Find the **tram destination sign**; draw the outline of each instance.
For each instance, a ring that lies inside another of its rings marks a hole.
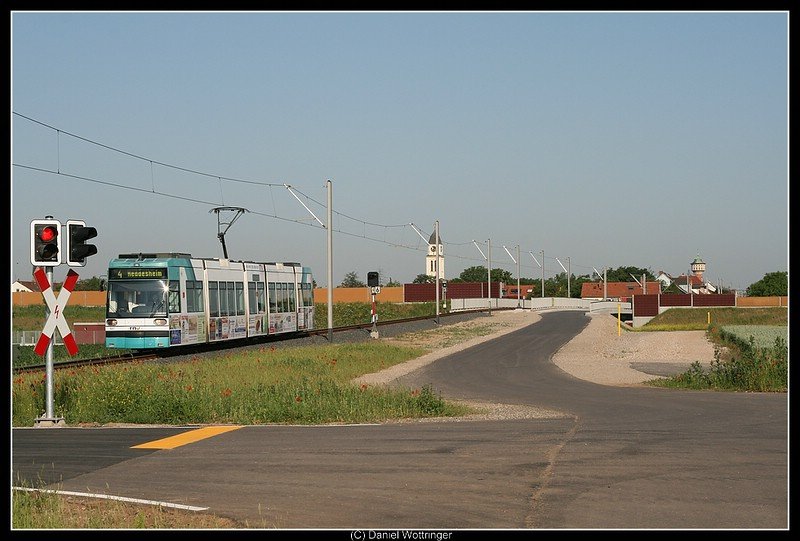
[[[167,268],[121,268],[121,269],[113,269],[111,278],[116,279],[167,279]]]

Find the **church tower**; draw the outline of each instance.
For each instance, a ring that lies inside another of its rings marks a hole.
[[[426,257],[426,270],[425,274],[435,279],[436,275],[436,266],[438,260],[439,272],[439,276],[440,280],[445,278],[444,267],[444,262],[443,245],[441,235],[439,237],[439,243],[437,247],[436,243],[435,232],[431,234],[429,241],[429,245]]]

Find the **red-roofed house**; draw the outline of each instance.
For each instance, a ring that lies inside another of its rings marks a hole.
[[[12,283],[11,289],[12,293],[17,292],[40,292],[38,285],[35,281],[28,281],[18,280]]]

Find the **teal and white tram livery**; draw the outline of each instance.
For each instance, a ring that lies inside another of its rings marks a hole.
[[[313,280],[311,269],[296,263],[234,261],[226,259],[197,258],[181,253],[137,253],[121,255],[109,263],[105,331],[107,348],[138,349],[163,348],[240,339],[265,335],[312,330],[314,321]]]

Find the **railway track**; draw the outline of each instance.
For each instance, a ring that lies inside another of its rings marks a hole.
[[[88,359],[80,359],[55,362],[53,366],[54,370],[64,370],[90,366],[97,366],[138,362],[148,362],[167,359],[173,357],[227,350],[256,345],[287,341],[310,336],[324,336],[328,335],[328,328],[291,333],[209,344],[140,352],[133,352]],[[375,323],[379,327],[404,324],[414,322],[435,320],[437,315],[389,320]],[[373,328],[373,323],[335,327],[331,329],[334,334],[357,330],[364,330]],[[45,363],[14,368],[14,375],[38,372],[47,370]],[[448,319],[458,315],[483,313],[487,310],[468,310],[451,313],[440,314],[439,318]]]

